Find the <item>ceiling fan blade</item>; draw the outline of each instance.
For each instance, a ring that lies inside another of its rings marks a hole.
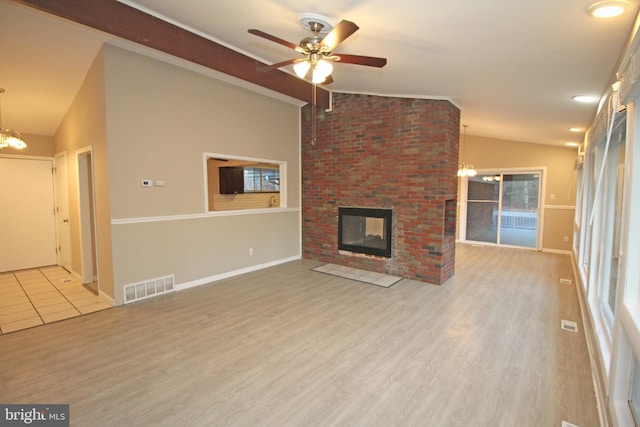
[[[358,30],[359,28],[355,23],[346,20],[342,20],[339,24],[332,29],[323,39],[319,44],[323,51],[330,52],[334,49],[343,41]]]
[[[275,36],[271,35],[260,30],[254,29],[249,29],[248,32],[252,34],[266,39],[282,45],[289,48],[297,50],[298,45],[287,41]]]
[[[330,75],[326,77],[325,81],[320,84],[322,85],[328,85],[334,82],[334,80],[331,75]]]
[[[336,54],[331,58],[338,62],[349,64],[362,65],[376,67],[384,67],[387,62],[387,58],[374,57],[357,55],[341,54]]]
[[[285,61],[284,61],[267,66],[258,68],[260,72],[267,72],[289,65],[303,60],[305,59],[290,59]]]

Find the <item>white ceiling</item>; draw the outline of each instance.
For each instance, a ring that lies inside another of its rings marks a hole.
[[[271,64],[298,56],[292,50],[247,33],[247,29],[256,28],[297,44],[307,33],[298,22],[298,14],[305,12],[321,13],[336,24],[342,19],[352,20],[361,28],[337,48],[334,52],[386,57],[389,63],[382,69],[344,64],[335,64],[331,91],[449,99],[462,109],[461,123],[468,125],[468,134],[511,140],[560,145],[570,140],[579,141],[583,135],[570,133],[568,127],[588,127],[598,106],[575,103],[571,97],[580,94],[601,95],[608,87],[636,17],[640,0],[630,0],[631,6],[625,16],[599,21],[585,13],[592,0],[337,0],[320,2],[309,0],[245,0],[223,1],[199,0],[138,0],[122,2],[150,12]],[[101,44],[113,37],[62,20],[7,0],[0,0],[0,86],[8,90],[2,97],[2,124],[25,133],[53,135],[68,108]]]

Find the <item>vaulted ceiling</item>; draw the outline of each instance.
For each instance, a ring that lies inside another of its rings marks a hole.
[[[312,12],[324,15],[335,25],[344,18],[354,22],[361,28],[335,50],[339,53],[386,57],[389,61],[383,69],[336,63],[333,74],[334,82],[325,88],[332,91],[449,99],[462,109],[462,123],[468,125],[468,134],[511,140],[563,146],[566,141],[581,139],[582,135],[569,132],[569,127],[586,128],[596,113],[597,104],[579,104],[572,100],[573,95],[602,95],[613,81],[617,65],[635,21],[640,0],[631,0],[627,12],[619,17],[600,21],[587,14],[589,0],[476,0],[341,0],[320,3],[308,0],[245,0],[227,1],[123,0],[117,5],[133,7],[258,61],[270,64],[299,56],[296,52],[246,32],[250,28],[256,28],[296,44],[310,33],[299,24],[299,13]],[[28,133],[53,135],[79,87],[88,68],[102,43],[106,42],[150,52],[151,48],[125,40],[126,36],[109,34],[36,10],[25,2],[0,0],[0,48],[3,58],[0,68],[0,86],[8,91],[1,97],[3,125]],[[85,17],[111,25],[116,18],[97,14]],[[76,1],[59,2],[72,10]],[[270,79],[293,82],[286,75]],[[290,65],[283,73],[293,74]]]

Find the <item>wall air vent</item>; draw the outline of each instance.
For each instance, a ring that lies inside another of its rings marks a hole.
[[[125,304],[149,298],[174,291],[174,284],[175,282],[174,275],[166,276],[130,284],[124,286],[124,302]]]

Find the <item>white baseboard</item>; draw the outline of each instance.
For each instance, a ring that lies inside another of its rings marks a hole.
[[[543,247],[542,252],[551,253],[562,254],[567,255],[571,255],[572,252],[569,250],[564,250],[554,249],[544,248]]]
[[[289,262],[301,259],[300,254],[292,257],[282,259],[248,267],[203,278],[188,282],[174,285],[174,290],[178,291],[214,282],[224,279],[255,271]]]

